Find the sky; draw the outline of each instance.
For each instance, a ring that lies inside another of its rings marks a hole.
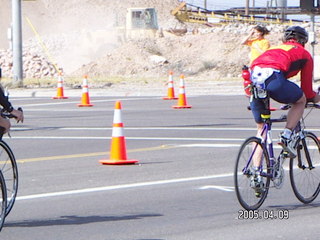
[[[245,7],[246,3],[246,0],[206,0],[207,2],[207,9],[212,10],[222,10],[234,7]],[[254,1],[256,7],[265,7],[267,6],[267,2],[272,3],[274,7],[276,2],[280,4],[281,0],[253,0],[249,0],[250,6],[252,6],[253,2]],[[288,19],[310,20],[310,16],[306,15],[288,15]],[[204,7],[204,4],[205,0],[183,0],[190,4],[202,7]],[[299,7],[300,3],[300,0],[287,0],[287,5],[290,6],[295,7]],[[316,22],[319,22],[319,16],[316,16]]]

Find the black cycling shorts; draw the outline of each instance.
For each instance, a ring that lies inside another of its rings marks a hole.
[[[303,96],[303,92],[301,88],[296,84],[286,79],[282,72],[274,72],[265,82],[265,87],[270,97],[277,102],[287,104],[291,104],[296,102]],[[261,118],[261,113],[264,109],[264,103],[259,99],[252,98],[250,102],[250,106],[256,123],[261,123],[263,122]]]

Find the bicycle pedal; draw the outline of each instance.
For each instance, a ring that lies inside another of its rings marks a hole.
[[[288,148],[284,143],[280,142],[278,142],[278,146],[279,144],[283,149],[283,156],[287,158],[295,158],[296,156],[297,155],[288,150]]]
[[[262,193],[260,192],[255,192],[255,196],[258,198],[261,198]]]

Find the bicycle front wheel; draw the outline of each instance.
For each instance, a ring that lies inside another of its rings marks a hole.
[[[301,202],[306,203],[310,203],[318,196],[320,189],[320,145],[318,140],[316,136],[312,133],[308,132],[305,138],[300,140],[297,145],[297,158],[290,158],[290,175],[291,185],[293,189],[295,195]]]
[[[4,224],[5,219],[6,215],[7,203],[7,194],[5,180],[1,171],[0,172],[0,231],[1,231]]]
[[[8,215],[12,208],[14,204],[16,197],[18,189],[18,173],[17,164],[13,153],[9,146],[4,142],[0,140],[0,168],[2,172],[3,176],[5,180],[7,192],[7,206],[6,215]]]
[[[268,154],[266,150],[263,146],[260,139],[256,137],[250,137],[243,143],[239,151],[236,162],[234,174],[234,181],[236,193],[239,202],[241,206],[247,210],[255,210],[259,208],[263,203],[267,196],[270,183],[270,170],[269,159]],[[263,188],[260,195],[258,197],[257,194],[256,189],[252,187],[252,180],[253,174],[251,170],[254,162],[260,162],[260,172],[262,179],[263,184]]]

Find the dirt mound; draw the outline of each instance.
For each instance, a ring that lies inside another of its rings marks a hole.
[[[72,74],[77,75],[86,74],[99,77],[112,76],[156,78],[162,77],[167,75],[168,71],[173,71],[179,74],[185,74],[186,76],[201,79],[219,79],[229,77],[236,77],[240,74],[242,65],[247,64],[249,60],[248,55],[250,49],[246,46],[241,46],[240,43],[243,37],[248,33],[251,26],[247,25],[230,24],[225,26],[219,26],[212,28],[201,27],[199,30],[196,26],[187,27],[187,33],[179,36],[169,33],[170,31],[164,31],[164,37],[159,37],[154,39],[142,40],[132,40],[127,42],[107,53],[102,58],[85,65]],[[279,42],[279,32],[283,27],[274,26],[274,33],[268,37],[272,44]]]
[[[117,1],[95,0],[38,0],[36,1],[22,1],[23,17],[23,30],[24,50],[42,55],[59,67],[64,69],[65,75],[72,76],[81,76],[85,74],[99,78],[121,77],[148,78],[157,78],[167,76],[169,70],[191,77],[202,79],[215,79],[238,76],[241,70],[241,65],[248,63],[249,48],[240,45],[241,39],[247,34],[250,27],[246,24],[233,24],[213,27],[209,27],[192,24],[186,25],[178,21],[169,12],[179,5],[179,0],[125,0]],[[154,7],[157,11],[159,27],[163,30],[156,38],[151,39],[131,40],[124,42],[119,41],[117,29],[125,24],[126,9],[134,7]],[[1,27],[5,29],[9,26],[10,6],[7,0],[0,0],[1,5],[0,14],[4,21],[0,21]],[[280,26],[273,29],[272,34],[268,37],[274,43],[278,42]],[[0,37],[0,48],[6,48],[7,40]],[[175,35],[173,29],[180,29],[179,34]]]

